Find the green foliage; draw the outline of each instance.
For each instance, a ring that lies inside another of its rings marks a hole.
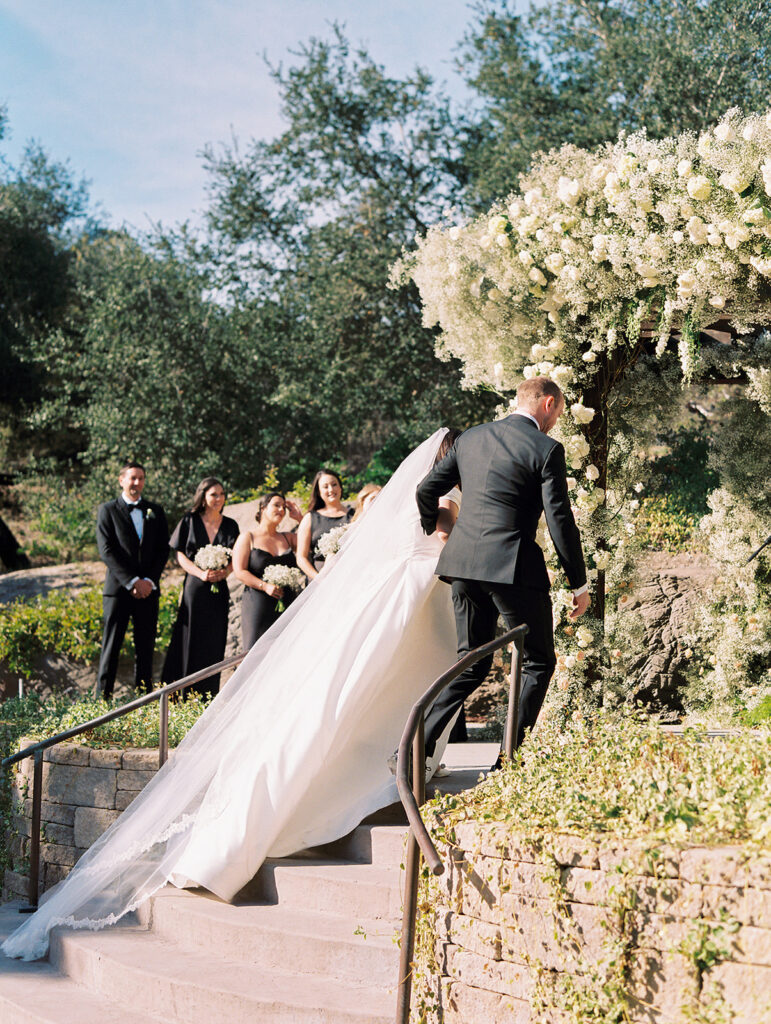
[[[688,840],[695,843],[750,841],[771,848],[771,828],[766,811],[771,795],[771,730],[762,728],[756,733],[741,728],[734,734],[706,739],[702,730],[690,729],[678,736],[666,735],[657,724],[626,712],[599,712],[590,717],[577,714],[562,726],[553,715],[539,721],[538,728],[517,754],[513,763],[463,795],[435,799],[434,812],[441,816],[443,827],[468,819],[514,822],[518,832],[530,836],[559,831],[595,836],[610,833],[619,838],[645,838],[656,842]]]
[[[699,131],[732,105],[751,111],[767,106],[771,56],[768,17],[756,0],[687,0],[676,4],[645,0],[550,0],[519,16],[510,0],[482,0],[459,53],[458,67],[482,101],[482,109],[467,126],[464,152],[473,194],[481,208],[510,191],[537,151],[546,151],[568,142],[587,149],[643,127],[656,139],[687,130]]]
[[[59,477],[51,475],[44,477],[26,479],[23,489],[24,495],[24,512],[28,518],[27,529],[33,538],[25,549],[30,558],[62,563],[76,560],[97,558],[95,539],[96,510],[101,498],[94,493],[95,487],[87,482],[82,486],[69,485]]]
[[[99,655],[102,636],[102,593],[99,587],[91,587],[73,595],[65,592],[57,591],[31,601],[18,600],[10,604],[0,606],[0,658],[12,673],[32,677],[36,659],[43,654],[60,655],[80,662],[93,662]],[[165,588],[161,593],[157,642],[160,648],[168,644],[179,600],[180,588]],[[133,639],[128,631],[124,648],[133,654]]]
[[[674,551],[693,550],[693,538],[699,522],[699,517],[687,510],[678,493],[646,497],[642,499],[639,511],[635,518],[636,539],[643,549]]]
[[[771,720],[771,695],[768,695],[759,703],[751,709],[745,709],[740,716],[742,723],[749,726],[768,724]]]

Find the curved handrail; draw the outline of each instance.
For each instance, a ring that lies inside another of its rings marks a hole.
[[[184,689],[241,662],[246,654],[242,653],[228,658],[150,692],[99,717],[43,740],[3,759],[0,766],[8,767],[28,757],[120,717],[157,700],[166,699],[173,693]]]
[[[32,808],[29,886],[29,905],[21,908],[19,912],[28,913],[36,910],[38,899],[43,763],[43,752],[47,749],[125,715],[155,701],[160,701],[159,745],[159,767],[163,766],[168,757],[169,696],[241,662],[247,656],[245,652],[230,657],[141,696],[94,719],[41,741],[3,759],[0,766],[7,768],[29,757],[33,758]]]
[[[528,630],[527,625],[520,625],[491,641],[469,652],[450,669],[441,675],[414,705],[408,718],[398,749],[396,782],[399,794],[411,828],[426,861],[433,874],[442,875],[444,868],[435,846],[425,826],[408,776],[410,748],[417,733],[419,724],[426,710],[446,687],[466,669],[486,656],[511,643],[516,643],[524,638]],[[510,700],[509,712],[517,715],[518,710]],[[517,730],[516,726],[506,730],[514,738]],[[514,742],[506,753],[511,758]]]
[[[412,983],[411,977],[417,910],[417,886],[421,853],[434,875],[443,874],[444,867],[420,813],[420,806],[425,800],[425,766],[424,713],[446,687],[467,668],[486,656],[509,644],[513,643],[512,664],[506,725],[502,752],[511,760],[517,736],[524,638],[528,631],[528,626],[523,624],[508,631],[499,637],[469,652],[451,668],[441,675],[413,706],[404,729],[398,749],[396,777],[398,791],[410,825],[405,868],[406,877],[400,947],[396,1024],[409,1024]],[[412,748],[412,786],[409,780],[409,749]]]

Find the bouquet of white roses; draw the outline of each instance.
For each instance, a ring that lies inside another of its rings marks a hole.
[[[215,571],[227,568],[231,559],[232,550],[226,546],[214,544],[207,544],[196,552],[194,559],[195,565],[205,571],[213,570]],[[220,590],[218,583],[214,582],[210,584],[212,594],[216,593]]]
[[[335,528],[322,535],[317,542],[317,552],[326,559],[339,552],[343,536],[348,529],[350,524],[346,524]]]
[[[263,581],[272,585],[298,592],[304,587],[306,578],[303,572],[295,567],[275,564],[267,566],[263,573]],[[277,604],[277,612],[282,612],[286,606],[280,598]]]

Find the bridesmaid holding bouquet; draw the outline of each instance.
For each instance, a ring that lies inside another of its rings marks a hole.
[[[181,601],[162,672],[162,682],[168,683],[216,663],[224,658],[227,635],[229,596],[226,580],[232,569],[230,554],[238,538],[239,528],[236,521],[222,514],[226,496],[222,483],[214,477],[206,477],[197,486],[191,509],[182,518],[170,538],[170,547],[177,551],[177,561],[186,573]],[[190,687],[205,696],[213,697],[219,690],[219,674]]]

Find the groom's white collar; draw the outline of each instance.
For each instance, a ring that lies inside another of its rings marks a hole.
[[[512,415],[521,416],[526,418],[532,421],[540,431],[540,426],[536,418],[528,412],[520,410],[513,410]]]

